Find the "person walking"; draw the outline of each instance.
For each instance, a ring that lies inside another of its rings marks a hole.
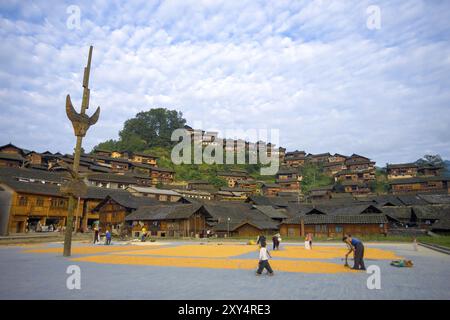
[[[266,243],[262,243],[261,246],[259,253],[259,259],[258,268],[255,275],[259,276],[261,275],[263,270],[266,269],[268,272],[269,276],[273,276],[275,274],[274,273],[269,263],[269,256],[271,259],[271,256],[269,252],[266,247]]]
[[[108,228],[106,231],[105,237],[106,235],[106,240],[105,244],[108,245],[112,244],[111,243],[111,233]]]
[[[257,241],[257,246],[259,243],[260,247],[264,244],[264,248],[266,245],[266,237],[263,235],[259,235]]]
[[[279,250],[279,247],[281,243],[282,238],[281,240],[281,236],[278,232],[277,237],[277,250]]]
[[[273,250],[279,249],[278,248],[279,244],[278,235],[274,235],[272,238],[273,246]]]
[[[144,226],[141,230],[142,236],[141,238],[141,242],[145,242],[147,237],[147,230]]]
[[[94,244],[99,241],[99,230],[97,226],[95,226],[94,229],[94,242],[93,242]]]
[[[364,246],[361,240],[357,239],[358,238],[353,238],[350,236],[344,236],[343,238],[343,242],[344,242],[349,246],[349,250],[346,254],[346,261],[349,254],[353,251],[354,253],[354,264],[353,269],[356,270],[366,270],[363,258],[364,258]]]
[[[313,236],[310,232],[308,235],[309,246],[311,250],[312,248]]]
[[[310,247],[309,234],[306,234],[304,243],[305,247],[306,250],[310,250],[311,249]]]

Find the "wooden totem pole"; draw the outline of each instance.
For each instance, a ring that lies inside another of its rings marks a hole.
[[[73,106],[69,94],[66,98],[66,112],[67,116],[72,123],[74,129],[74,133],[76,137],[76,146],[74,152],[73,168],[67,168],[71,175],[71,180],[61,186],[61,192],[69,197],[68,212],[64,243],[64,249],[63,256],[71,256],[71,247],[73,227],[73,219],[75,206],[77,202],[76,199],[86,194],[87,188],[78,172],[81,152],[82,140],[90,126],[94,125],[98,120],[100,112],[100,107],[98,107],[95,113],[90,117],[86,115],[86,111],[89,107],[89,103],[90,91],[88,87],[93,46],[90,46],[87,65],[84,70],[83,85],[83,94],[81,108],[81,112],[77,113]]]

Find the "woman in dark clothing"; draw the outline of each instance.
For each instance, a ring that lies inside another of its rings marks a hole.
[[[260,246],[264,246],[265,248],[266,244],[266,237],[264,235],[260,235],[257,240],[257,245],[259,244]]]
[[[278,235],[274,235],[272,238],[273,244],[273,250],[277,250],[279,247],[279,240]]]

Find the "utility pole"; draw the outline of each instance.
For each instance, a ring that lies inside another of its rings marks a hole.
[[[86,115],[86,111],[89,107],[89,99],[90,95],[89,84],[89,78],[93,46],[90,46],[87,65],[84,70],[83,83],[83,94],[81,108],[81,112],[77,113],[72,104],[69,93],[66,98],[66,112],[67,116],[72,123],[74,130],[74,134],[76,137],[76,143],[72,168],[67,168],[71,175],[71,180],[63,185],[61,188],[61,192],[69,196],[68,212],[65,235],[63,256],[71,256],[71,247],[73,227],[73,218],[76,198],[79,198],[87,192],[87,187],[80,177],[78,172],[81,153],[82,140],[90,126],[94,125],[98,120],[100,113],[100,107],[98,107],[95,113],[90,117]]]

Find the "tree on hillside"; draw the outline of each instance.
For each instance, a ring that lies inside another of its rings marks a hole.
[[[130,139],[140,138],[146,144],[146,148],[149,148],[157,146],[167,147],[173,145],[171,138],[172,132],[176,129],[183,128],[187,121],[182,117],[182,113],[175,110],[168,110],[164,108],[158,108],[156,109],[152,109],[148,111],[138,113],[134,118],[130,119],[125,122],[123,130],[119,132],[120,140],[125,142]]]
[[[119,133],[119,140],[108,140],[97,145],[93,149],[118,150],[141,151],[155,147],[170,147],[175,143],[171,141],[172,132],[176,129],[183,128],[187,121],[182,117],[182,113],[175,110],[170,110],[163,108],[155,108],[148,111],[139,112],[135,117],[125,121],[123,128]]]
[[[100,143],[94,147],[94,149],[99,150],[105,150],[112,151],[117,150],[119,149],[117,140],[110,139],[110,140],[105,141]]]

